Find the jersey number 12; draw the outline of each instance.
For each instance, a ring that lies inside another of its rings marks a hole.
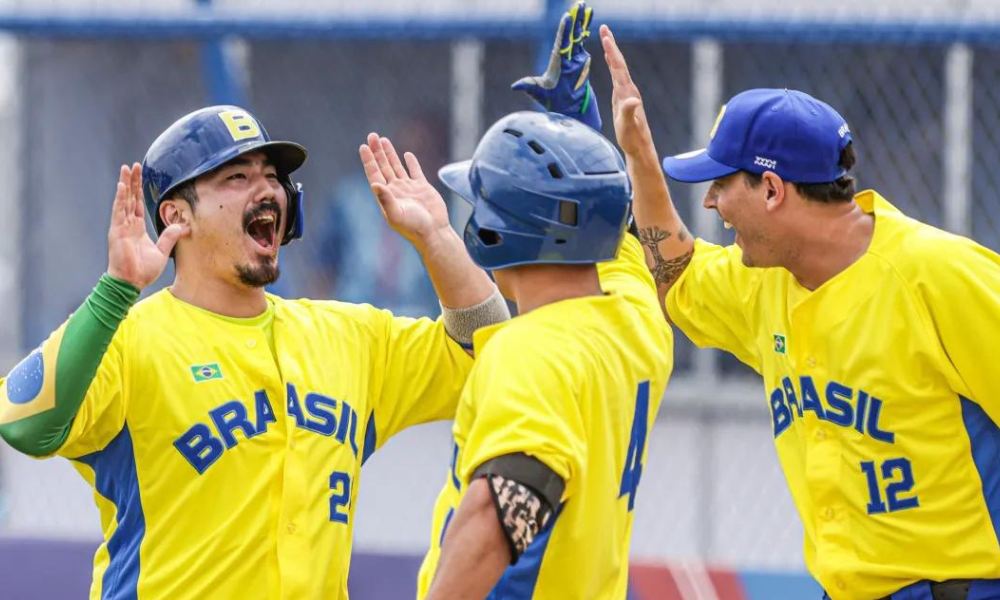
[[[619,498],[629,495],[628,508],[630,512],[634,509],[635,498],[642,473],[642,458],[646,444],[648,420],[649,392],[649,380],[639,384],[636,399],[636,404],[625,465],[621,481]]]

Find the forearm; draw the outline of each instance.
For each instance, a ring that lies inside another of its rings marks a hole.
[[[426,600],[481,600],[486,597],[499,580],[510,562],[511,552],[497,517],[497,513],[486,480],[480,477],[471,483],[449,527],[445,538],[435,576]]]
[[[473,262],[466,249],[463,241],[453,229],[447,227],[442,229],[425,242],[417,246],[439,299],[443,306],[450,308],[467,308],[481,303],[490,297],[497,289],[486,273]]]
[[[681,219],[671,199],[655,148],[649,140],[636,152],[626,155],[626,162],[633,185],[634,198],[633,211],[647,265],[652,273],[657,286],[661,307],[663,307],[666,294],[690,262],[693,253],[694,241]]]
[[[71,318],[34,353],[11,372],[0,387],[0,435],[14,448],[24,453],[37,456],[49,455],[59,449],[65,440],[80,407],[114,336],[129,309],[139,296],[139,290],[126,282],[105,275]]]

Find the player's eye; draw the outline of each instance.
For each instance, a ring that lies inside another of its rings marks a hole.
[[[227,177],[227,181],[228,180],[246,179],[246,176],[242,173],[237,172],[232,174]]]
[[[278,178],[277,174],[275,173],[267,173],[265,176],[269,179],[277,180]]]

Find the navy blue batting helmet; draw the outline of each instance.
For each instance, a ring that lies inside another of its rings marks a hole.
[[[177,188],[243,154],[254,151],[264,152],[275,167],[288,199],[288,211],[282,245],[302,237],[304,224],[302,185],[292,183],[289,175],[304,163],[307,153],[301,145],[283,141],[272,141],[263,126],[249,111],[235,106],[212,106],[189,113],[168,127],[151,145],[143,161],[142,173],[145,207],[158,235],[165,227],[158,213],[159,204]]]
[[[574,119],[558,114],[539,112],[517,112],[504,117],[490,128],[482,138],[471,160],[444,166],[438,175],[447,186],[473,205],[473,211],[464,232],[465,245],[474,261],[482,268],[497,269],[526,264],[581,264],[608,261],[616,256],[628,222],[632,192],[624,161],[615,147],[596,131]]]

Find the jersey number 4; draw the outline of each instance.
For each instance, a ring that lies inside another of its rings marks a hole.
[[[648,380],[639,384],[636,399],[636,403],[628,450],[620,487],[619,498],[629,495],[628,508],[630,512],[634,509],[635,498],[643,470],[642,459],[646,444],[648,420],[649,392],[650,385]]]

